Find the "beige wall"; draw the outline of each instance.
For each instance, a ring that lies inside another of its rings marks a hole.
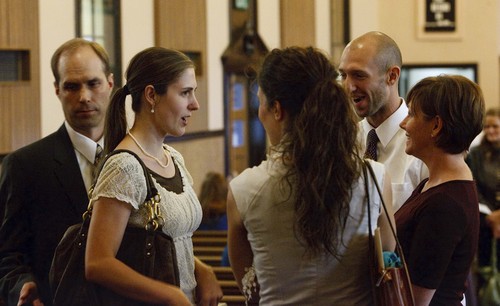
[[[41,84],[41,131],[42,137],[48,135],[54,131],[63,123],[64,117],[60,103],[55,94],[53,83],[54,79],[50,67],[50,60],[53,53],[59,45],[75,36],[75,24],[74,15],[75,8],[74,1],[62,0],[39,0],[40,12],[40,46],[41,54],[40,58]],[[132,0],[121,0],[122,10],[122,64],[125,68],[132,56],[139,51],[147,47],[152,46],[154,41],[153,22],[153,0],[144,0],[140,1]],[[66,12],[63,14],[57,14],[54,12]],[[116,79],[123,76],[115,76]]]
[[[40,26],[40,72],[41,106],[41,136],[43,137],[58,129],[64,119],[63,113],[60,103],[55,94],[55,90],[53,84],[54,78],[50,69],[50,60],[53,53],[59,45],[75,36],[75,27],[74,14],[75,8],[74,1],[60,0],[53,0],[47,1],[43,0],[39,0],[39,8],[40,14],[39,18]],[[57,12],[65,12],[63,13],[55,13]]]
[[[40,9],[41,89],[41,136],[45,136],[56,130],[62,123],[64,119],[60,103],[54,93],[53,78],[50,68],[50,59],[53,53],[58,46],[75,35],[75,27],[74,14],[54,14],[54,12],[74,12],[74,1],[60,0],[39,0]],[[207,0],[207,5],[207,67],[206,71],[208,86],[208,95],[207,108],[199,111],[208,113],[208,130],[220,130],[224,128],[223,103],[223,73],[220,57],[229,43],[229,0]],[[143,49],[154,45],[154,27],[153,0],[121,0],[122,26],[122,58],[123,72],[134,54]],[[207,171],[215,171],[224,172],[223,155],[223,142],[219,139],[209,138],[209,145],[203,140],[196,140],[183,143],[177,142],[172,145],[184,155],[188,167],[194,179],[197,192],[202,179]],[[279,0],[259,1],[259,31],[266,32],[262,36],[270,48],[279,47]],[[129,109],[129,122],[134,120]]]
[[[416,33],[416,24],[417,14],[416,3],[422,1],[378,0],[353,0],[351,4],[351,36],[354,37],[370,30],[380,30],[392,36],[401,47],[405,63],[411,64],[424,63],[453,63],[476,62],[479,68],[479,82],[484,92],[488,105],[498,105],[500,100],[499,56],[500,52],[500,0],[460,1],[464,14],[459,15],[464,19],[458,26],[463,26],[462,37],[459,41],[435,41],[418,39]],[[52,84],[53,80],[49,64],[51,55],[58,45],[74,36],[74,14],[54,14],[54,12],[74,12],[74,1],[61,0],[39,1],[40,14],[41,134],[45,136],[58,128],[62,122],[63,116],[59,102],[55,96]],[[208,98],[208,109],[200,110],[209,112],[208,126],[209,130],[223,129],[223,103],[222,68],[220,64],[220,55],[227,45],[229,37],[227,13],[230,0],[206,0],[207,4],[207,26],[208,48],[207,60]],[[153,21],[153,0],[122,0],[122,47],[124,68],[137,51],[154,44]],[[280,47],[279,8],[279,0],[258,0],[258,28],[261,36],[269,49]],[[315,0],[317,46],[328,51],[331,44],[329,25],[329,0]]]
[[[448,41],[424,40],[418,38],[416,34],[417,10],[416,3],[424,0],[352,0],[351,5],[351,36],[354,37],[367,31],[378,30],[385,32],[394,38],[402,49],[404,62],[408,64],[433,63],[478,63],[479,73],[479,83],[483,89],[488,106],[499,105],[500,0],[480,0],[476,1],[460,0],[461,10],[466,13],[460,15],[461,36],[459,40]],[[46,136],[58,128],[64,120],[60,105],[54,93],[52,75],[50,71],[50,58],[55,49],[64,41],[75,36],[74,14],[66,13],[74,11],[74,1],[62,0],[39,0],[40,12],[41,114],[42,136]],[[207,107],[199,112],[208,112],[208,130],[223,130],[223,93],[221,55],[229,42],[228,0],[205,0],[207,7],[207,68],[206,73],[208,82]],[[122,47],[124,68],[135,53],[154,44],[154,27],[153,0],[122,0]],[[204,140],[198,140],[173,144],[184,156],[198,188],[205,173],[210,170],[223,172],[223,143],[218,139],[207,144]],[[280,0],[258,0],[258,31],[269,49],[280,47]],[[328,52],[331,48],[330,9],[330,0],[303,0],[315,2],[315,33],[316,46]],[[66,12],[65,14],[57,14],[53,12]]]
[[[217,136],[216,137],[212,137],[194,140],[186,142],[175,142],[171,144],[175,149],[181,153],[185,161],[187,167],[193,179],[195,191],[199,194],[200,188],[206,173],[213,171],[223,173],[224,169],[224,136]]]
[[[39,0],[40,11],[41,87],[42,122],[41,132],[42,136],[46,136],[58,128],[64,119],[60,105],[54,93],[53,78],[50,68],[50,57],[58,46],[75,35],[75,27],[74,14],[54,14],[54,12],[74,12],[74,1],[60,0]],[[229,28],[228,13],[229,0],[207,0],[207,5],[207,56],[208,108],[200,111],[208,111],[208,130],[219,130],[223,128],[223,97],[222,68],[220,57],[229,43]],[[153,0],[121,0],[122,26],[122,62],[124,69],[133,55],[143,49],[154,45],[154,35]],[[258,0],[259,19],[258,24],[261,35],[269,49],[279,47],[279,0]],[[317,22],[321,27],[327,25],[329,21],[323,20],[329,16],[322,11],[321,16]],[[329,44],[329,38],[325,35],[322,39],[318,38],[319,44],[326,48]],[[316,4],[318,11],[321,5],[327,5],[329,0],[319,0]],[[323,29],[321,33],[329,32]]]
[[[499,66],[500,44],[500,0],[480,0],[476,1],[458,0],[458,25],[459,39],[453,39],[442,38],[436,39],[422,39],[417,33],[417,15],[418,9],[417,5],[424,1],[416,0],[410,1],[388,0],[352,0],[351,5],[351,36],[355,37],[367,31],[378,30],[384,32],[396,40],[402,50],[404,63],[411,64],[448,63],[452,64],[461,63],[478,63],[478,81],[483,91],[487,106],[500,106],[500,83]],[[365,12],[372,12],[370,15]]]

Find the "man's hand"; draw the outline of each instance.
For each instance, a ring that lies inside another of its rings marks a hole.
[[[19,300],[17,306],[29,305],[38,306],[44,306],[44,305],[40,300],[38,294],[37,286],[35,282],[28,282],[23,284],[23,286],[20,292],[20,295]]]

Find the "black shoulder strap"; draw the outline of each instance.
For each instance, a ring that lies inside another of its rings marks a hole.
[[[155,196],[158,192],[154,184],[151,176],[148,169],[140,158],[137,154],[129,150],[123,149],[118,149],[108,153],[98,165],[98,166],[94,180],[90,189],[92,192],[102,169],[104,165],[111,156],[121,153],[126,153],[130,154],[136,158],[143,169],[146,180],[147,194],[145,200],[147,200]]]

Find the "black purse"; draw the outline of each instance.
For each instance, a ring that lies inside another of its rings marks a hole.
[[[159,209],[160,196],[146,167],[136,154],[127,150],[115,150],[106,156],[104,161],[100,165],[89,193],[90,196],[98,176],[103,166],[109,157],[122,152],[126,152],[136,157],[143,169],[146,178],[147,196],[144,203],[149,213],[149,220],[144,228],[139,227],[127,226],[119,249],[116,258],[143,275],[177,286],[180,285],[179,273],[174,243],[171,237],[162,232],[163,221]],[[119,305],[153,305],[124,297],[104,287],[86,280],[84,262],[86,241],[92,210],[92,200],[83,216],[83,222],[69,227],[56,248],[49,274],[49,280],[53,296],[54,306],[85,306],[104,305],[108,306]]]

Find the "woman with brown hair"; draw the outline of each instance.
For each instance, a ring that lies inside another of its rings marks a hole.
[[[199,197],[203,212],[203,216],[202,221],[198,230],[227,230],[227,225],[226,204],[228,187],[226,178],[221,173],[213,172],[208,172],[201,186]]]
[[[181,52],[153,46],[140,52],[132,58],[126,73],[127,84],[114,93],[107,113],[105,133],[105,153],[118,149],[125,149],[134,152],[146,166],[160,195],[160,212],[164,220],[163,231],[174,239],[180,278],[180,288],[147,277],[135,271],[116,258],[127,224],[143,227],[147,221],[147,208],[143,203],[146,193],[146,182],[143,169],[137,159],[129,153],[124,152],[111,156],[104,165],[91,196],[94,204],[88,237],[85,264],[85,270],[87,279],[129,298],[153,304],[168,305],[216,305],[223,295],[212,268],[194,257],[191,236],[200,224],[202,214],[199,202],[192,186],[193,182],[180,153],[164,142],[166,135],[182,136],[193,112],[200,108],[194,93],[197,87],[193,62]],[[132,109],[136,115],[132,128],[128,129],[125,108],[125,102],[128,95],[132,95]]]
[[[481,132],[484,110],[484,100],[480,87],[465,77],[443,75],[435,77],[428,77],[417,83],[408,93],[409,115],[399,124],[407,133],[406,152],[422,160],[429,169],[429,178],[422,181],[395,215],[398,235],[410,273],[416,305],[460,305],[466,288],[466,281],[477,247],[479,220],[478,201],[476,187],[470,170],[464,160],[464,156],[472,141]]]
[[[337,81],[337,72],[327,57],[319,49],[291,47],[272,50],[265,58],[258,75],[259,118],[265,129],[271,144],[267,158],[258,166],[245,170],[231,181],[228,199],[228,239],[230,263],[237,281],[244,293],[255,300],[260,299],[260,305],[372,305],[368,255],[368,232],[368,213],[362,169],[363,163],[357,143],[358,120],[347,93]],[[372,226],[381,221],[384,250],[394,251],[395,242],[388,227],[385,213],[380,213],[381,200],[370,178],[369,190],[371,202]],[[384,201],[391,204],[391,184],[382,164],[369,161],[375,171],[377,181],[384,190]]]

